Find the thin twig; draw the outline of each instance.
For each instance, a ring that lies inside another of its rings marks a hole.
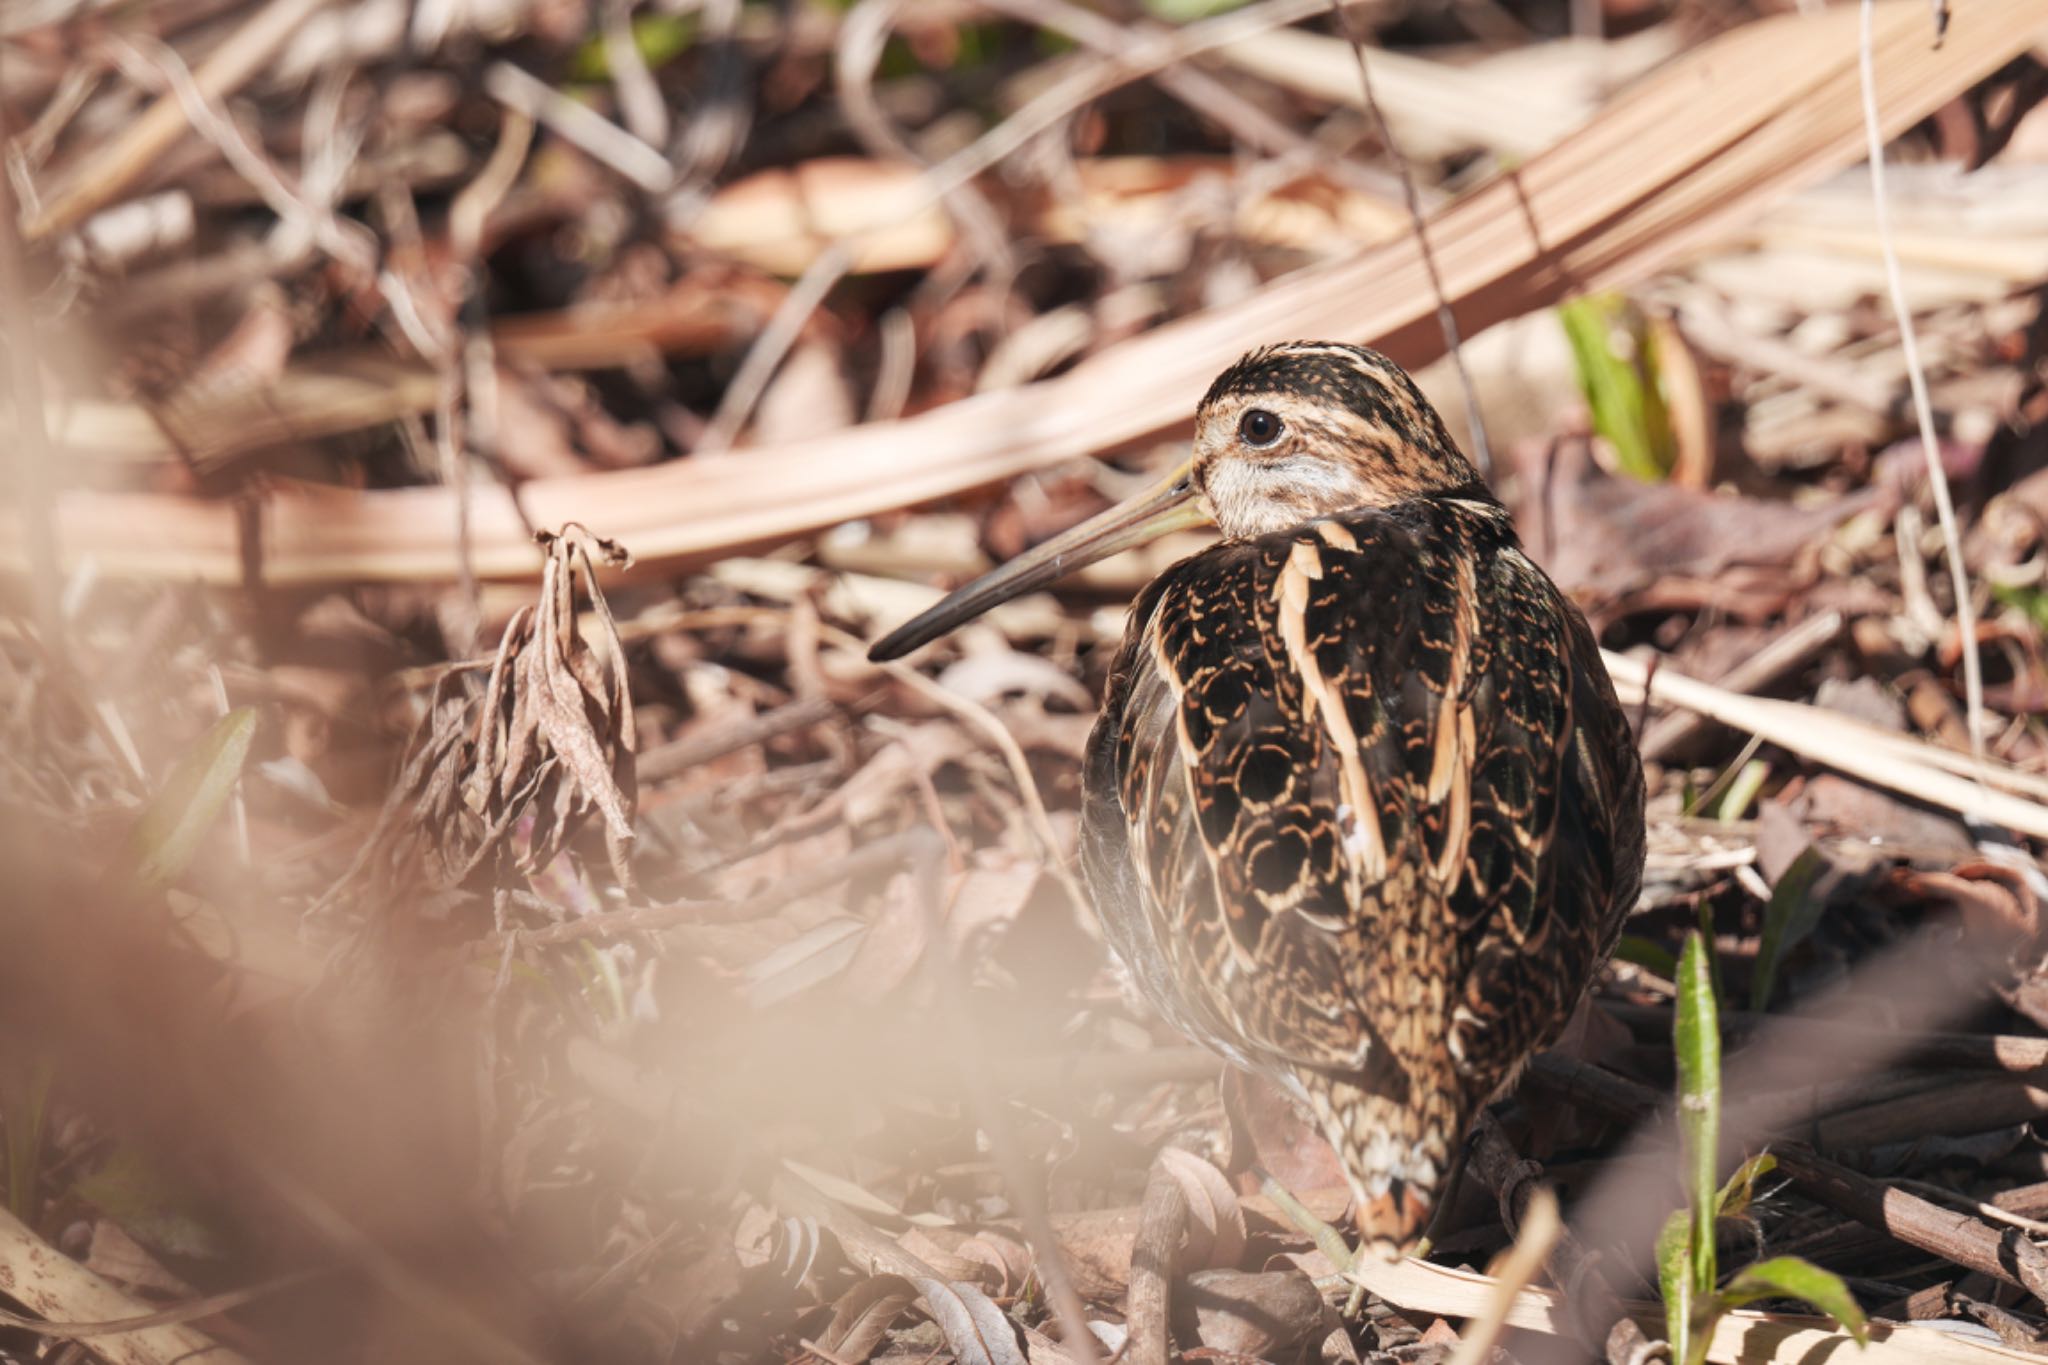
[[[251,186],[277,216],[286,235],[301,247],[313,244],[354,273],[367,277],[375,270],[378,254],[376,239],[361,224],[340,218],[331,207],[315,204],[302,184],[295,184],[264,155],[221,102],[221,96],[206,89],[203,70],[195,73],[172,47],[151,37],[111,41],[108,49],[126,75],[139,84],[160,79],[183,112],[193,131],[215,146],[228,166]]]
[[[1950,493],[1937,442],[1927,383],[1919,354],[1915,324],[1905,292],[1898,255],[1891,228],[1885,182],[1885,158],[1875,93],[1873,22],[1874,0],[1861,0],[1859,36],[1859,75],[1875,216],[1891,303],[1898,321],[1917,425],[1941,530],[1955,598],[1955,611],[1964,668],[1967,721],[1973,756],[1981,766],[1985,761],[1985,732],[1982,676],[1977,644],[1975,610]]]
[[[1328,3],[1355,55],[1366,105],[1383,145],[1396,166],[1407,211],[1434,300],[1438,321],[1453,365],[1458,374],[1472,437],[1471,455],[1482,477],[1490,477],[1492,466],[1490,445],[1474,386],[1462,353],[1460,332],[1429,239],[1424,214],[1411,165],[1406,158],[1376,98],[1364,44],[1346,7],[1337,0]]]
[[[1002,755],[1026,805],[1033,833],[1041,843],[1046,865],[1067,890],[1079,914],[1091,903],[1067,866],[1057,835],[1022,747],[997,716],[982,704],[944,687],[913,668],[896,662],[872,665],[948,711],[988,738]],[[820,635],[834,647],[865,660],[868,643],[832,626],[820,626]]]
[[[1532,1283],[1563,1230],[1556,1197],[1547,1187],[1539,1187],[1531,1194],[1517,1238],[1500,1265],[1493,1271],[1495,1281],[1486,1313],[1468,1326],[1452,1355],[1449,1365],[1478,1365],[1490,1359],[1506,1323],[1507,1316],[1521,1292]]]
[[[23,227],[23,236],[31,241],[69,229],[112,201],[153,168],[187,130],[190,101],[167,93],[93,156],[62,190],[55,192]],[[251,79],[327,0],[272,0],[215,49],[194,74],[195,87],[208,99],[219,100]]]
[[[584,917],[537,929],[509,931],[506,937],[517,937],[522,946],[553,946],[584,940],[601,940],[627,934],[654,933],[684,925],[744,922],[774,914],[796,900],[874,873],[895,870],[907,855],[914,839],[931,837],[919,827],[899,834],[873,840],[846,856],[793,873],[764,893],[736,902],[706,900],[647,905]],[[500,947],[501,939],[494,937],[489,943]]]
[[[39,357],[35,301],[30,292],[16,226],[19,219],[11,181],[0,182],[0,310],[4,310],[4,334],[9,364],[9,384],[15,438],[11,443],[17,496],[38,626],[46,649],[60,662],[67,656],[62,605],[63,575],[54,522],[54,473]],[[5,106],[0,104],[0,145],[7,143],[9,130]]]
[[[123,1335],[194,1322],[205,1318],[216,1317],[329,1272],[321,1268],[285,1273],[254,1285],[222,1292],[136,1316],[89,1322],[58,1322],[0,1310],[0,1324],[29,1334],[77,1339]]]
[[[506,107],[520,111],[652,195],[664,194],[672,187],[676,174],[663,153],[589,108],[548,87],[525,70],[505,61],[496,61],[485,71],[485,91]]]
[[[1176,64],[1160,68],[1152,77],[1157,86],[1206,118],[1223,126],[1239,141],[1268,153],[1309,162],[1318,170],[1366,194],[1381,196],[1393,190],[1392,177],[1336,155],[1269,113],[1221,79],[1194,65]],[[1146,44],[1170,38],[1172,31],[1157,25],[1123,25],[1068,0],[982,0],[986,4],[1021,21],[1052,29],[1097,52],[1118,60],[1142,59]]]
[[[915,195],[905,195],[891,217],[835,239],[812,260],[747,353],[698,444],[696,454],[716,453],[730,446],[748,421],[758,400],[812,315],[854,262],[859,245],[872,236],[928,210],[952,190],[993,167],[1083,105],[1119,87],[1191,57],[1276,26],[1289,24],[1321,10],[1329,0],[1271,0],[1149,40],[1114,57],[1082,63],[970,144],[922,174]]]
[[[1716,685],[1734,693],[1751,694],[1810,664],[1839,638],[1847,621],[1841,612],[1828,609],[1784,629],[1732,667]],[[1711,723],[1693,712],[1678,712],[1663,717],[1641,734],[1640,747],[1644,759],[1661,760]]]
[[[1132,1249],[1126,1318],[1130,1337],[1123,1358],[1130,1365],[1165,1365],[1171,1354],[1169,1336],[1174,1260],[1186,1230],[1190,1212],[1179,1181],[1162,1159],[1155,1157],[1145,1187],[1139,1220],[1139,1230]]]
[[[975,1063],[992,1052],[963,993],[962,984],[973,973],[958,940],[946,933],[947,910],[942,904],[945,851],[939,840],[927,838],[913,852],[914,870],[929,943],[952,943],[950,961],[933,952],[925,956],[925,970],[955,1036],[965,1040],[969,1063],[961,1072],[973,1108],[1031,1247],[1035,1272],[1063,1329],[1066,1347],[1078,1357],[1078,1365],[1097,1365],[1096,1341],[1088,1327],[1083,1302],[1074,1285],[1048,1211],[1043,1183],[1035,1178],[1008,1108],[992,1088],[987,1069]]]

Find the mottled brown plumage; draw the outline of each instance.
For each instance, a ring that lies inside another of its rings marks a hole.
[[[1183,1032],[1285,1085],[1313,1111],[1351,1177],[1367,1242],[1390,1256],[1418,1240],[1473,1114],[1564,1027],[1611,947],[1638,889],[1643,858],[1642,781],[1633,741],[1584,619],[1521,550],[1509,519],[1405,372],[1364,348],[1302,342],[1255,352],[1218,378],[1199,408],[1193,461],[1158,491],[969,588],[876,648],[907,647],[1012,593],[1202,508],[1226,538],[1163,573],[1136,602],[1086,758],[1082,867],[1110,942],[1148,996]]]

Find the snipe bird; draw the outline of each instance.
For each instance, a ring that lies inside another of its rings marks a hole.
[[[1221,542],[1168,568],[1137,598],[1087,750],[1081,853],[1086,880],[1110,944],[1166,1019],[1216,1052],[1278,1081],[1311,1111],[1345,1167],[1363,1242],[1390,1259],[1418,1243],[1474,1117],[1567,1023],[1614,943],[1639,888],[1644,852],[1642,775],[1631,733],[1584,618],[1520,547],[1509,517],[1407,373],[1371,349],[1295,342],[1252,352],[1217,378],[1198,407],[1192,458],[1159,484],[965,587],[875,645],[876,660],[902,655],[1010,597],[1173,529],[1213,522]]]

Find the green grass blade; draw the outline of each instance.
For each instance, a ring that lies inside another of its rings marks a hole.
[[[1767,1298],[1794,1298],[1808,1303],[1840,1324],[1861,1346],[1869,1341],[1865,1317],[1844,1282],[1837,1275],[1797,1257],[1777,1257],[1745,1268],[1733,1277],[1721,1296],[1722,1303],[1733,1308]]]
[[[654,13],[634,16],[630,25],[631,42],[649,72],[658,71],[688,50],[697,36],[697,23],[695,15],[673,15]],[[571,81],[586,83],[611,81],[613,77],[609,51],[602,36],[593,36],[585,41],[571,57],[568,74]]]
[[[1679,966],[1679,996],[1675,1038],[1679,1088],[1678,1117],[1682,1143],[1684,1184],[1691,1217],[1689,1248],[1692,1302],[1700,1306],[1710,1301],[1718,1277],[1713,1222],[1719,1191],[1717,1172],[1719,1138],[1720,1084],[1720,1037],[1709,942],[1700,932],[1692,931],[1687,934]]]
[[[1677,958],[1662,946],[1640,936],[1624,934],[1617,944],[1614,954],[1616,960],[1631,963],[1668,980],[1675,980],[1677,972]]]
[[[1721,823],[1731,823],[1740,820],[1762,790],[1770,774],[1769,764],[1763,759],[1753,759],[1741,767],[1718,803],[1715,816]]]
[[[1694,1301],[1691,1250],[1693,1221],[1690,1210],[1682,1208],[1673,1211],[1664,1224],[1656,1243],[1655,1255],[1666,1320],[1665,1336],[1670,1348],[1672,1360],[1682,1365],[1689,1360],[1693,1342]]]
[[[1760,1012],[1766,1010],[1784,955],[1811,933],[1818,924],[1823,907],[1821,899],[1812,893],[1827,864],[1817,849],[1809,845],[1780,876],[1764,912],[1763,927],[1752,976],[1750,1009]]]
[[[36,1193],[41,1174],[43,1138],[47,1127],[49,1097],[55,1076],[55,1065],[48,1057],[34,1058],[18,1052],[1,1063],[7,1070],[0,1078],[0,1116],[5,1118],[5,1149],[8,1209],[23,1222],[32,1224],[36,1217]]]
[[[1776,1158],[1767,1153],[1762,1153],[1744,1162],[1729,1178],[1718,1194],[1716,1204],[1717,1217],[1740,1218],[1745,1216],[1754,1196],[1754,1187],[1760,1178],[1776,1168]]]
[[[140,890],[159,889],[176,880],[188,866],[228,800],[241,773],[257,724],[257,712],[242,707],[221,718],[182,759],[143,813],[131,836],[129,854],[130,884]]]
[[[1589,405],[1595,430],[1612,445],[1623,471],[1639,480],[1660,481],[1667,477],[1676,459],[1676,447],[1666,406],[1658,386],[1652,337],[1639,314],[1620,295],[1596,293],[1567,301],[1556,310],[1571,347],[1580,385]]]

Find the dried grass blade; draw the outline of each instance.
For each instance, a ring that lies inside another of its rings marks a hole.
[[[1995,788],[2005,786],[2027,789],[2033,778],[1986,760],[1981,784],[1951,771],[1950,761],[1970,762],[1968,757],[1888,734],[1854,719],[1813,706],[1741,695],[1662,669],[1650,678],[1640,661],[1602,651],[1603,657],[1625,703],[1640,701],[1647,680],[1651,700],[1684,707],[1861,780],[2028,835],[2048,838],[2048,806]]]
[[[1416,243],[1404,239],[1279,281],[1243,302],[1197,314],[1105,351],[1052,380],[949,404],[918,416],[750,451],[746,461],[684,460],[650,469],[531,482],[521,496],[539,524],[580,518],[632,543],[643,560],[681,559],[775,539],[926,500],[1182,428],[1209,379],[1251,344],[1307,334],[1371,341],[1410,366],[1442,353]],[[1861,154],[1854,12],[1834,10],[1753,23],[1704,46],[1642,83],[1557,146],[1434,214],[1429,228],[1449,301],[1473,329],[1547,305],[1577,290],[1628,284]],[[448,489],[413,489],[373,493],[301,492],[262,504],[265,580],[277,583],[354,578],[455,577]],[[59,535],[72,561],[93,554],[104,571],[240,582],[243,566],[236,509],[185,499],[73,492],[58,500]],[[1959,23],[1939,49],[1926,45],[1924,11],[1914,0],[1879,7],[1875,50],[1889,76],[1879,112],[1887,134],[1914,123],[2031,45],[2048,25],[2048,0],[2009,0],[1993,21]],[[540,563],[508,495],[496,488],[475,494],[475,570],[482,576],[531,575]],[[0,536],[0,563],[19,564],[21,538]]]

